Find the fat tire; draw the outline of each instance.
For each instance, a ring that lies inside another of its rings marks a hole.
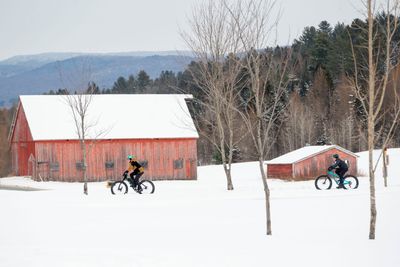
[[[140,194],[153,194],[155,190],[155,187],[153,182],[149,180],[143,180],[139,183],[138,187],[138,191],[136,191]]]
[[[315,179],[315,185],[316,189],[321,190],[327,190],[331,189],[332,185],[332,181],[330,177],[326,175],[321,175]],[[328,186],[326,187],[321,187],[320,184],[324,184],[325,183],[329,183],[327,184]],[[322,180],[325,179],[325,181]]]
[[[128,187],[125,182],[121,181],[117,181],[112,184],[111,189],[112,194],[126,194],[128,191]],[[121,188],[118,187],[122,186],[121,187]]]
[[[353,180],[354,184],[352,183],[351,187],[350,188],[349,184],[344,183],[344,187],[347,189],[357,189],[359,185],[359,183],[358,178],[352,175],[347,175],[344,177],[344,181],[346,181],[347,178],[349,178]]]

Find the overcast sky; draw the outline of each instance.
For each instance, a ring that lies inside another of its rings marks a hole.
[[[179,35],[179,28],[184,28],[193,4],[202,0],[0,0],[0,60],[17,55],[34,54],[48,52],[108,52],[177,50],[186,49]],[[353,18],[361,16],[358,10],[361,5],[360,0],[277,0],[277,6],[284,10],[279,26],[279,43],[284,44],[290,42],[300,34],[305,26],[317,26],[321,20],[326,20],[332,24],[339,22],[349,23]]]

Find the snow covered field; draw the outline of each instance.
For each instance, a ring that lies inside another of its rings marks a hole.
[[[389,187],[384,189],[381,176],[377,181],[377,198],[378,212],[376,240],[368,241],[369,221],[369,183],[367,178],[360,177],[360,188],[354,191],[344,190],[317,191],[312,181],[302,182],[286,182],[270,179],[272,223],[273,236],[266,236],[264,196],[257,163],[247,163],[235,164],[233,168],[233,179],[235,191],[227,192],[222,166],[207,166],[198,168],[198,181],[171,181],[155,182],[156,192],[152,195],[139,195],[132,192],[123,196],[112,196],[104,183],[90,183],[88,197],[82,194],[82,184],[49,182],[35,182],[23,177],[1,178],[0,184],[25,186],[46,189],[41,191],[26,191],[0,190],[0,266],[188,266],[364,266],[400,267],[400,149],[390,150]],[[367,153],[360,153],[359,166],[367,174]]]

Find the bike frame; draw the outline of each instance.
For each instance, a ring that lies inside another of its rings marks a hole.
[[[340,179],[339,174],[338,176],[335,172],[331,171],[328,171],[327,173],[328,177],[329,177],[333,180],[334,180],[337,185],[339,185]],[[343,184],[350,184],[350,182],[345,179],[344,178]]]
[[[139,187],[141,181],[140,180],[137,182],[138,183],[133,186],[135,187],[128,185],[130,184],[127,184],[128,188],[130,187],[134,189],[135,190],[137,190]],[[125,183],[128,183],[126,182],[125,181],[125,180],[129,182],[128,179],[128,175],[123,175],[123,177],[122,181]],[[134,179],[136,179],[136,175],[135,174]]]
[[[129,183],[128,179],[128,175],[123,175],[123,179],[122,180],[123,182],[128,181]],[[129,188],[129,184],[127,184],[128,186]],[[137,186],[137,185],[136,184],[136,186]]]
[[[128,188],[128,191],[130,186],[127,184],[126,184],[125,180],[128,180],[128,176],[126,175],[121,176],[123,177],[121,181],[120,179],[121,182],[125,184]],[[118,188],[120,191],[121,189],[121,183]],[[137,186],[137,184],[135,188],[131,187],[134,189],[135,191],[135,189]]]

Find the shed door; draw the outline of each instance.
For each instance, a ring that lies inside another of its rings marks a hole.
[[[42,180],[49,180],[50,176],[50,173],[49,162],[37,162],[37,174],[39,179]]]

